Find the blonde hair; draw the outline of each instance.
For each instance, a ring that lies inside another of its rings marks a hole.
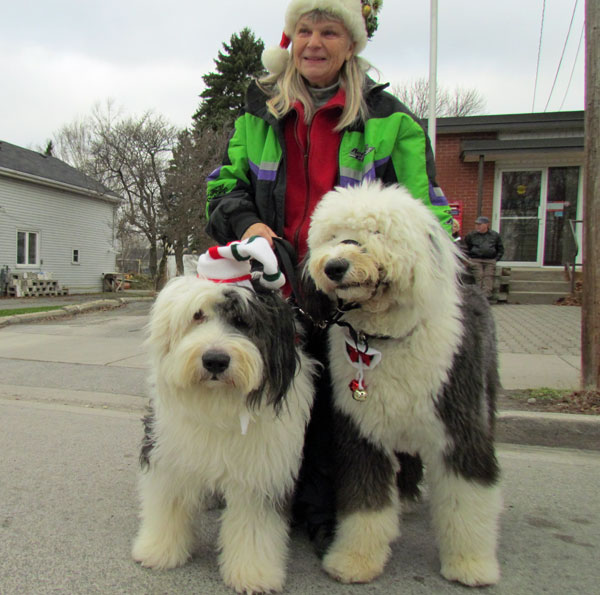
[[[296,100],[300,101],[304,108],[306,123],[310,122],[316,110],[311,94],[304,79],[296,67],[291,56],[282,74],[270,74],[258,80],[259,87],[270,97],[266,103],[269,112],[277,119],[283,118],[292,108]],[[354,55],[343,64],[340,73],[339,81],[346,94],[345,104],[339,121],[334,130],[339,131],[359,120],[366,121],[368,114],[368,110],[363,94],[367,72],[372,66],[361,57]],[[311,18],[314,22],[322,20],[332,20],[344,23],[338,17],[321,10],[315,10],[303,15]]]

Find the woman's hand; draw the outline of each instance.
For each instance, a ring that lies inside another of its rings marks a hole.
[[[272,249],[273,247],[273,242],[272,238],[278,236],[270,227],[263,223],[256,223],[248,227],[242,236],[241,240],[247,239],[253,236],[260,236],[266,239],[269,243]]]

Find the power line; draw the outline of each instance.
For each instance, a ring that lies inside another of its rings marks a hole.
[[[555,76],[546,105],[543,112],[546,112],[552,96],[555,87],[566,49],[570,35],[575,14],[576,9],[578,4],[578,0],[575,0],[575,2],[567,34],[561,55]]]
[[[541,21],[539,41],[537,61],[536,72],[534,86],[533,98],[532,107],[532,112],[534,111],[538,79],[539,71],[542,42],[545,10],[546,6],[546,0],[543,0]]]
[[[565,93],[562,102],[560,106],[559,111],[561,111],[564,105],[573,77],[576,66],[584,35],[585,25],[585,17],[582,24],[581,31],[579,41],[573,65]]]

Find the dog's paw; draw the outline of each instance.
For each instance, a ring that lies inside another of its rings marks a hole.
[[[499,581],[500,575],[500,571],[498,563],[495,557],[456,556],[452,556],[442,562],[441,573],[443,577],[450,581],[456,581],[468,586],[478,587],[495,584]]]
[[[238,593],[248,595],[255,595],[263,593],[278,592],[282,591],[285,583],[285,572],[274,568],[268,568],[256,569],[245,567],[227,572],[223,570],[223,577],[224,583]]]
[[[187,548],[179,542],[175,542],[164,538],[154,538],[141,535],[136,540],[132,549],[132,556],[135,561],[140,563],[142,566],[159,570],[170,569],[185,564],[190,557],[190,553]]]
[[[382,573],[389,554],[389,553],[380,552],[378,556],[373,553],[367,555],[361,552],[349,551],[339,551],[331,550],[323,557],[323,568],[328,574],[339,582],[348,583],[368,583],[377,577]]]

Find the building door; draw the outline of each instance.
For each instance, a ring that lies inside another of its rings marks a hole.
[[[533,170],[505,171],[501,172],[500,212],[500,232],[505,248],[504,261],[533,265],[562,266],[569,260],[575,244],[569,220],[576,220],[579,191],[580,167],[555,167]]]
[[[569,220],[576,220],[578,203],[580,167],[557,167],[548,169],[547,198],[545,216],[545,237],[544,242],[543,265],[548,266],[561,266],[568,262],[572,262],[573,252],[576,246]]]
[[[528,171],[503,171],[501,177],[500,224],[500,232],[505,250],[503,261],[537,264],[540,230],[542,183],[542,170],[530,170]]]

